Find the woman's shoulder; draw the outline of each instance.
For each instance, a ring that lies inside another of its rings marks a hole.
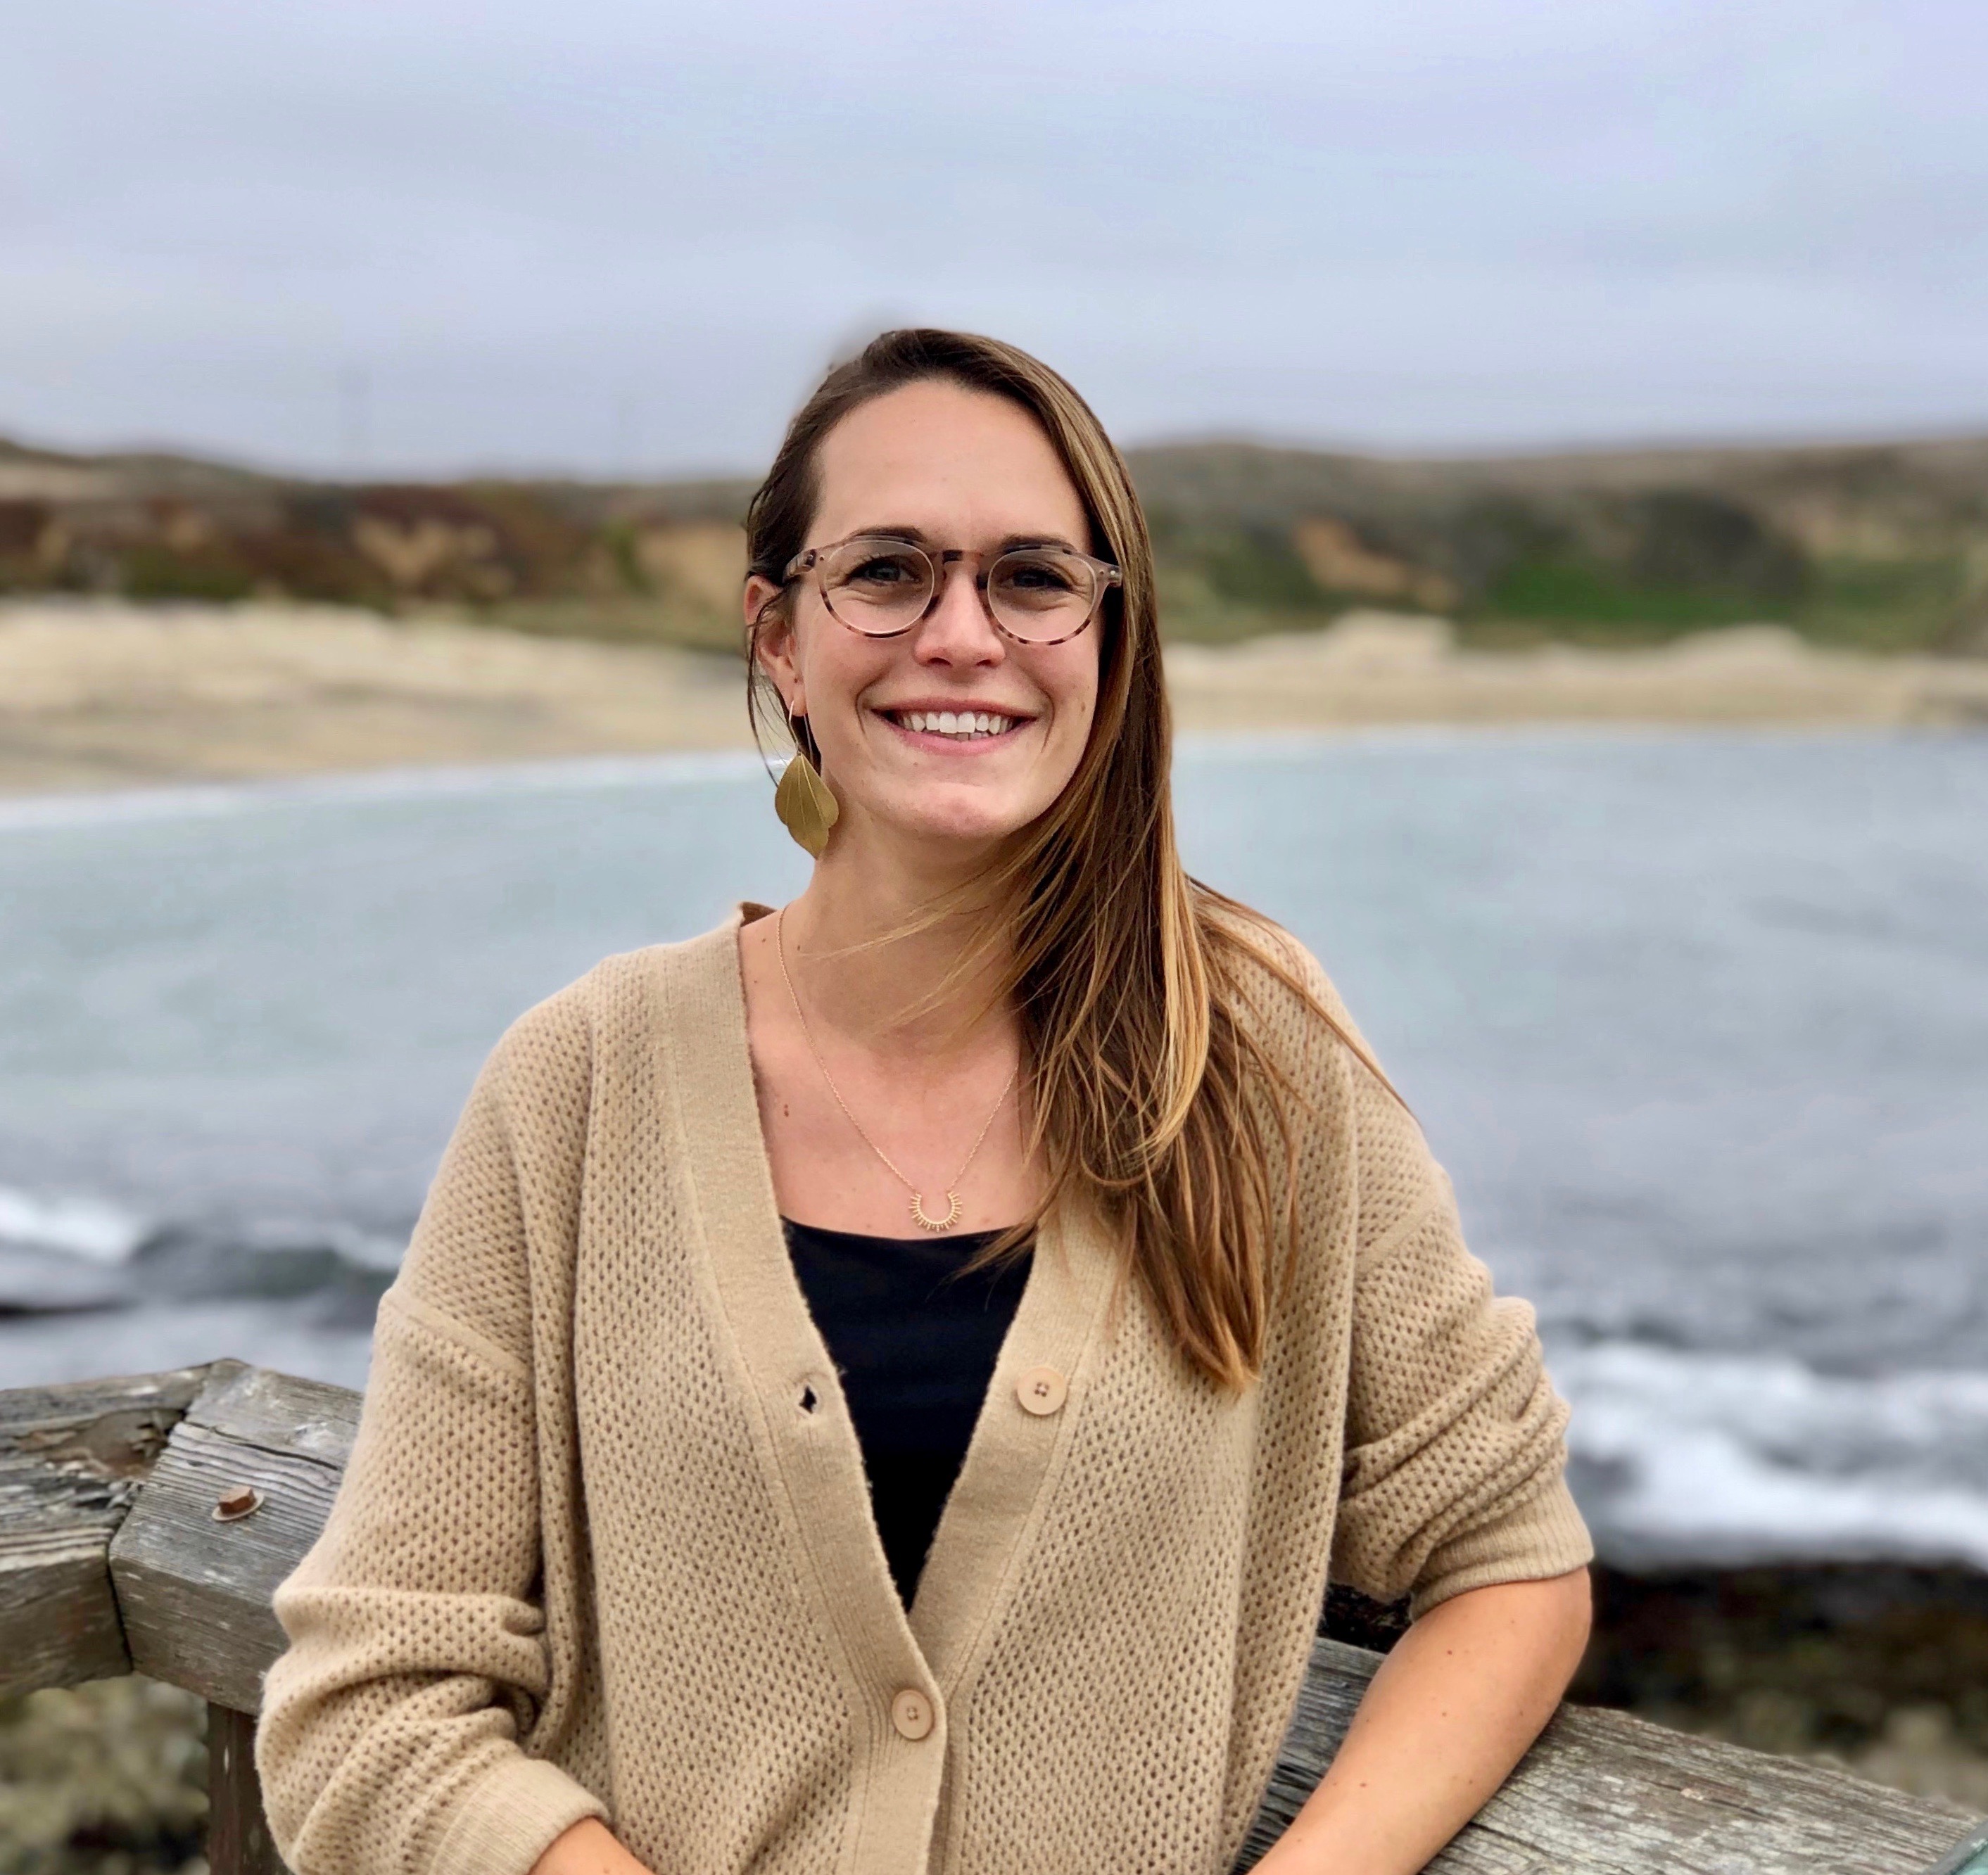
[[[645,1049],[651,1043],[661,1005],[670,999],[665,985],[708,990],[720,999],[735,982],[737,914],[713,930],[688,939],[653,944],[607,955],[566,985],[527,1008],[509,1024],[491,1052],[490,1069],[509,1083],[543,1085],[587,1079],[599,1056],[625,1045]]]
[[[1236,988],[1237,1014],[1266,1045],[1276,1047],[1280,1042],[1303,1046],[1324,1037],[1361,1068],[1379,1076],[1378,1063],[1324,965],[1293,933],[1255,908],[1202,887],[1199,895],[1204,917],[1220,948],[1224,973]]]
[[[1210,901],[1210,919],[1220,919],[1237,1015],[1280,1071],[1311,1125],[1343,1137],[1360,1168],[1360,1240],[1363,1246],[1389,1240],[1398,1225],[1445,1199],[1449,1187],[1412,1110],[1385,1074],[1319,960],[1292,934],[1253,909],[1227,900]]]

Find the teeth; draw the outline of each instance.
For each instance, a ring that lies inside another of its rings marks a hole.
[[[904,727],[915,732],[936,733],[960,739],[1005,733],[1015,720],[1002,715],[985,712],[908,711],[898,713]]]

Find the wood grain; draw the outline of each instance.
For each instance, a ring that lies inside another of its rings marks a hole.
[[[140,1495],[110,1545],[110,1562],[131,1661],[137,1670],[187,1688],[218,1704],[246,1713],[259,1711],[262,1676],[285,1644],[270,1605],[272,1593],[313,1542],[329,1511],[357,1424],[358,1396],[345,1390],[228,1363],[215,1363],[202,1390],[172,1433]],[[238,1521],[218,1522],[213,1512],[222,1496],[245,1485],[262,1494],[261,1508]]]
[[[17,1389],[0,1394],[0,1694],[120,1674],[130,1668],[107,1567],[107,1546],[171,1430],[203,1384],[205,1370],[198,1368],[62,1386]]]
[[[268,1827],[254,1756],[255,1720],[249,1715],[211,1703],[207,1713],[210,1795],[206,1860],[212,1875],[284,1875],[285,1866],[277,1852]]]

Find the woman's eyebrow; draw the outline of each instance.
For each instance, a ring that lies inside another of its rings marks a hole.
[[[850,538],[875,538],[899,541],[924,547],[940,545],[935,537],[915,524],[881,523],[860,527]],[[997,552],[1052,546],[1073,552],[1081,551],[1067,539],[1059,535],[1011,533],[1002,538],[995,549]]]

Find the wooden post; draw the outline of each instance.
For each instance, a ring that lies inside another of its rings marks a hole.
[[[199,1367],[156,1374],[0,1392],[0,1693],[12,1694],[122,1674],[132,1667],[107,1565],[107,1549],[182,1414],[205,1383],[207,1370]]]
[[[358,1397],[348,1390],[227,1362],[210,1367],[205,1385],[179,1423],[109,1547],[109,1567],[133,1667],[240,1712],[260,1709],[262,1674],[284,1646],[270,1597],[316,1538],[328,1514],[357,1427]],[[252,1506],[244,1515],[231,1508],[239,1499]]]
[[[284,1875],[284,1867],[269,1836],[253,1753],[255,1718],[210,1701],[207,1709],[209,1764],[209,1813],[207,1856],[211,1875]]]

